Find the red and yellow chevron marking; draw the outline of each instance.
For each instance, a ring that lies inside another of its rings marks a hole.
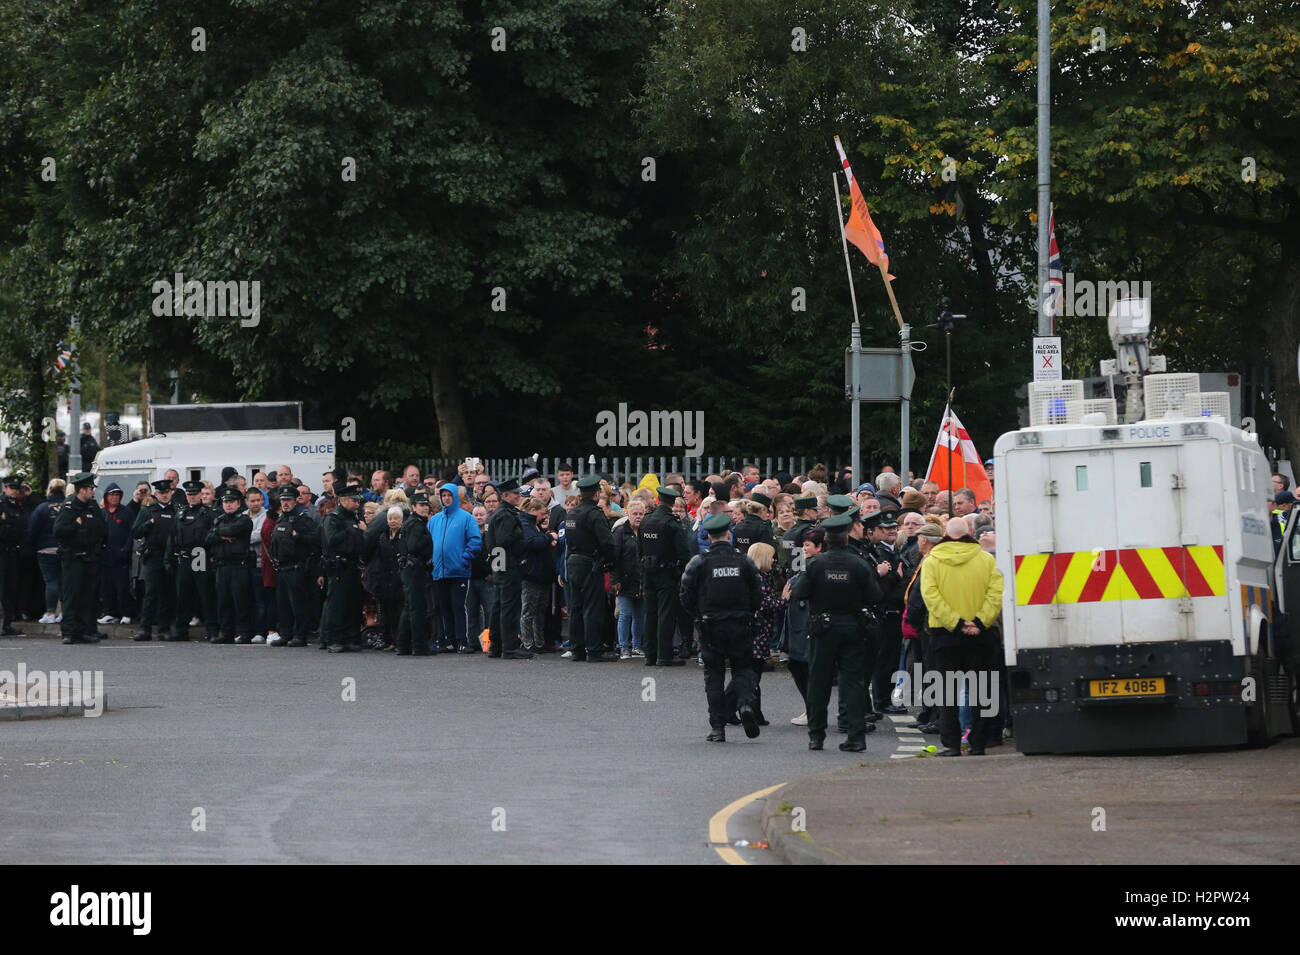
[[[1107,550],[1093,552],[1027,554],[1015,556],[1015,592],[1018,605],[1215,596],[1226,595],[1226,577],[1222,546],[1174,546],[1165,547]]]

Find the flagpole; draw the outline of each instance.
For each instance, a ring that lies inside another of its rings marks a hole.
[[[1050,39],[1051,30],[1050,0],[1038,0],[1037,8],[1038,28],[1037,53],[1037,189],[1038,241],[1037,274],[1038,284],[1036,297],[1038,336],[1043,337],[1052,336],[1055,324],[1054,317],[1047,309],[1049,290],[1049,244],[1048,227],[1050,215]]]
[[[861,347],[861,338],[856,297],[852,276],[836,175],[832,172],[832,181],[836,220],[839,226],[850,291],[853,314],[850,351],[851,373],[851,466],[853,475],[852,484],[855,488],[863,482],[860,467],[860,371],[859,354]]]

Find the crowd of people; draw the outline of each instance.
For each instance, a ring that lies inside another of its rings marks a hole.
[[[790,721],[824,737],[830,683],[840,682],[838,726],[854,749],[884,714],[907,712],[896,694],[895,673],[928,666],[1001,669],[997,620],[1002,582],[990,556],[997,547],[993,503],[884,470],[870,482],[855,483],[850,472],[761,475],[756,464],[690,481],[675,473],[619,484],[563,465],[552,477],[533,470],[502,481],[468,458],[452,474],[422,475],[416,466],[364,475],[337,469],[321,474],[319,494],[287,466],[248,477],[226,467],[221,482],[181,482],[175,471],[126,491],[109,483],[96,503],[93,474],[74,475],[75,498],[63,480],[51,481],[43,500],[11,476],[0,502],[0,571],[3,575],[4,634],[22,617],[61,624],[65,644],[103,640],[103,624],[136,625],[134,640],[189,640],[191,628],[202,628],[208,641],[351,651],[370,647],[416,657],[451,652],[517,660],[550,653],[581,662],[633,661],[660,668],[698,662],[705,668],[712,740],[724,741],[726,725],[744,725],[749,736],[768,723],[761,706],[761,675],[785,662],[807,707]],[[948,756],[999,744],[1009,726],[1005,712],[984,720],[956,701],[952,707],[919,709],[913,726],[939,735]],[[809,571],[820,564],[850,564],[861,618],[851,627],[818,609],[818,586]]]

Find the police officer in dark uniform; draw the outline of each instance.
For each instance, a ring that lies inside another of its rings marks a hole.
[[[253,557],[250,546],[253,524],[244,507],[244,496],[235,486],[224,487],[221,493],[222,512],[216,516],[206,539],[207,554],[213,576],[218,618],[219,634],[212,642],[223,644],[250,644],[252,639],[251,618],[253,599],[248,569]]]
[[[725,743],[725,728],[729,715],[723,683],[725,668],[730,665],[738,712],[748,738],[756,738],[761,731],[753,705],[756,683],[752,654],[751,620],[762,601],[758,572],[752,560],[729,543],[730,516],[724,513],[708,517],[703,525],[709,539],[708,549],[690,560],[682,576],[680,587],[680,599],[684,609],[701,621],[700,648],[705,670],[705,683],[711,731],[706,740]]]
[[[136,548],[140,556],[144,589],[140,620],[141,630],[132,638],[136,641],[151,641],[154,626],[168,628],[174,615],[175,591],[170,565],[167,560],[167,552],[175,527],[177,511],[172,501],[173,493],[171,481],[165,478],[152,483],[155,502],[141,509],[132,527],[131,537],[137,541]]]
[[[292,485],[286,485],[278,490],[280,513],[271,535],[270,552],[277,574],[276,586],[278,639],[268,641],[269,646],[304,647],[314,625],[320,546],[320,532],[318,524],[309,517],[297,501],[297,491]]]
[[[398,564],[403,594],[403,605],[398,626],[396,646],[397,655],[425,656],[438,652],[428,646],[425,636],[428,613],[426,582],[429,578],[433,547],[427,519],[416,513],[417,505],[428,504],[427,492],[417,491],[411,496],[411,511],[406,513],[397,537]]]
[[[361,569],[364,534],[357,517],[364,492],[360,485],[350,485],[337,492],[338,504],[322,521],[322,565],[328,584],[320,626],[320,644],[332,653],[350,652],[359,635],[362,602]]]
[[[770,522],[760,514],[747,513],[745,517],[735,525],[732,531],[732,542],[736,550],[743,554],[748,554],[749,547],[754,543],[762,542],[771,545],[775,551],[777,547]],[[770,510],[771,500],[767,496],[755,490],[749,499]]]
[[[870,538],[868,563],[876,569],[883,596],[878,616],[879,624],[875,659],[868,661],[871,666],[871,694],[876,714],[905,713],[907,709],[891,704],[892,676],[899,670],[902,641],[901,624],[907,583],[901,575],[901,559],[894,546],[898,530],[897,510],[887,509],[868,516],[865,525]]]
[[[96,615],[99,587],[99,566],[107,535],[107,527],[103,514],[94,498],[95,474],[85,472],[72,476],[70,482],[75,490],[73,499],[59,510],[54,522],[53,533],[59,544],[62,568],[63,644],[97,643]]]
[[[617,659],[617,655],[607,655],[603,652],[605,599],[603,588],[603,566],[613,564],[616,550],[608,521],[596,502],[596,494],[601,480],[598,474],[588,474],[576,483],[582,499],[567,515],[565,521],[566,573],[574,603],[569,609],[571,653],[574,661],[600,662]]]
[[[522,610],[522,563],[524,552],[524,539],[519,510],[521,498],[518,481],[511,477],[497,486],[500,503],[489,519],[488,529],[491,537],[490,565],[495,597],[491,615],[489,656],[493,658],[516,659],[530,659],[534,655],[522,647],[519,636],[520,618]]]
[[[215,591],[208,569],[206,543],[214,518],[212,510],[201,502],[203,484],[199,481],[187,481],[183,485],[187,501],[177,512],[173,534],[169,544],[169,563],[175,567],[176,593],[175,626],[173,640],[188,641],[190,620],[196,616],[204,622],[207,640],[212,641],[218,636]]]
[[[3,496],[0,500],[0,600],[3,604],[3,627],[0,631],[0,635],[7,636],[22,635],[12,625],[15,618],[19,616],[20,570],[19,552],[27,527],[26,515],[21,500],[22,477],[11,474],[3,480]],[[92,626],[91,633],[96,632]]]
[[[849,738],[839,749],[858,753],[865,749],[865,671],[864,609],[878,604],[882,595],[876,572],[847,547],[848,531],[854,519],[846,513],[823,520],[828,550],[810,562],[805,573],[796,579],[791,589],[791,601],[808,600],[810,607],[809,629],[810,651],[808,686],[808,725],[810,750],[821,750],[825,739],[827,711],[833,673],[839,667],[839,692],[844,698]]]
[[[794,498],[793,505],[796,522],[783,534],[778,551],[778,565],[782,580],[788,580],[801,569],[802,546],[804,534],[816,524],[817,498],[812,496]],[[798,563],[799,567],[792,567],[792,563]]]
[[[681,572],[691,557],[685,528],[673,514],[672,505],[681,494],[674,488],[662,486],[658,489],[658,507],[642,520],[639,531],[645,613],[642,643],[646,666],[683,666],[685,661],[673,657],[673,639],[679,616],[678,592]]]
[[[837,495],[826,499],[833,515],[842,514],[853,519],[848,529],[847,548],[870,566],[874,566],[876,562],[870,548],[866,528],[872,519],[872,514],[860,519],[859,509],[847,496]],[[865,661],[863,677],[866,696],[865,715],[866,723],[865,730],[868,734],[876,730],[874,723],[884,718],[882,713],[873,711],[870,693],[874,663],[877,657],[880,637],[878,616],[874,614],[864,620]],[[845,695],[840,693],[838,708],[838,727],[841,732],[850,733]]]

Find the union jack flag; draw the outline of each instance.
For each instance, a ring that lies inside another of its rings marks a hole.
[[[1064,292],[1064,276],[1062,262],[1054,227],[1054,206],[1049,219],[1049,313],[1053,318],[1053,331],[1055,331],[1055,316],[1060,315],[1062,311]]]
[[[68,348],[65,343],[61,341],[57,346],[58,352],[55,361],[55,365],[56,373],[60,372],[66,368],[70,360],[71,352]]]

